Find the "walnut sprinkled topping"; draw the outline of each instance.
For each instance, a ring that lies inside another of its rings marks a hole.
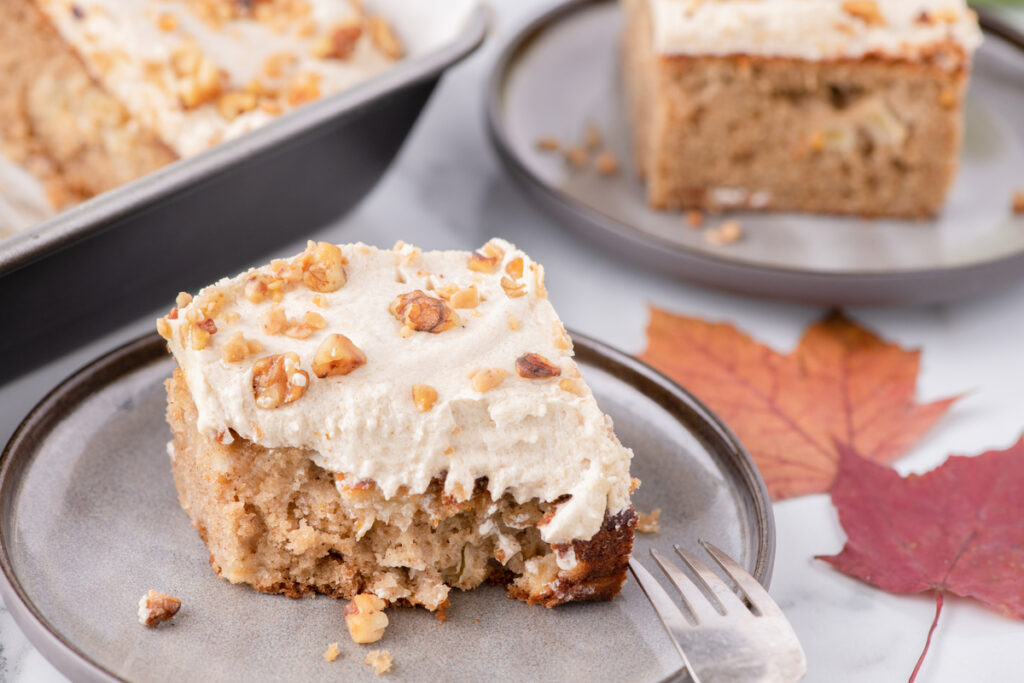
[[[505,265],[505,272],[515,279],[520,279],[523,277],[524,267],[524,263],[522,257],[518,257],[511,260]]]
[[[397,296],[390,305],[389,310],[393,316],[411,330],[427,332],[436,334],[452,328],[459,324],[460,319],[457,313],[440,298],[431,297],[419,289],[409,293]]]
[[[169,13],[160,13],[156,20],[156,24],[159,29],[164,32],[172,32],[177,29],[179,23],[176,15]]]
[[[308,384],[308,374],[299,368],[299,358],[297,354],[291,352],[269,356],[261,359],[254,364],[252,384],[257,407],[263,409],[271,409],[296,400],[304,394]]]
[[[299,258],[302,264],[302,276],[304,284],[311,290],[322,293],[335,291],[341,288],[347,281],[344,265],[345,260],[341,249],[336,245],[326,242],[310,242],[306,250]]]
[[[508,276],[502,278],[500,282],[501,286],[509,298],[518,298],[524,296],[526,293],[526,286],[525,282],[514,280]]]
[[[193,298],[189,293],[185,292],[179,292],[176,298],[176,307],[180,309],[185,307],[189,305]]]
[[[367,360],[365,354],[348,338],[341,334],[331,334],[322,341],[315,354],[312,366],[313,373],[319,378],[346,375],[365,364]]]
[[[495,257],[489,257],[475,251],[470,257],[467,266],[469,270],[482,273],[494,273],[498,266],[499,259]]]
[[[501,385],[508,373],[505,370],[496,368],[487,368],[476,371],[471,377],[473,388],[480,393],[485,393]]]
[[[879,9],[875,0],[847,0],[842,4],[842,8],[847,14],[860,19],[870,26],[884,26],[886,22],[884,16]]]
[[[559,388],[573,394],[581,397],[585,395],[585,385],[581,379],[573,378],[564,378],[559,381]]]
[[[542,265],[538,264],[532,264],[531,267],[534,273],[535,294],[540,298],[547,298],[547,290],[545,284],[545,271]]]
[[[515,364],[516,370],[520,377],[531,379],[542,379],[546,378],[557,377],[561,375],[561,370],[547,359],[540,355],[535,353],[529,353],[517,358]]]
[[[171,57],[172,70],[177,77],[177,94],[185,109],[193,109],[216,99],[222,91],[222,74],[214,62],[207,57],[195,43],[186,43],[173,50]]]
[[[195,322],[189,321],[186,333],[188,345],[196,351],[205,349],[211,336],[216,333],[217,329],[214,321],[210,318],[206,318]],[[191,314],[196,311],[190,311]]]
[[[243,91],[231,91],[219,97],[217,101],[217,109],[219,114],[226,120],[231,121],[243,114],[256,108],[258,104],[258,98],[254,93]]]
[[[289,105],[295,107],[319,99],[321,95],[320,83],[322,78],[321,75],[315,72],[302,72],[295,75],[288,83],[285,92],[285,99]]]
[[[261,274],[253,274],[246,279],[243,290],[244,295],[251,303],[262,303],[268,295],[269,291],[268,283],[270,278]]]
[[[336,25],[317,41],[313,48],[314,57],[324,59],[330,58],[344,60],[350,57],[363,33],[362,27],[356,22]]]
[[[354,596],[344,608],[343,612],[352,640],[357,643],[364,644],[376,642],[382,638],[388,623],[388,617],[383,611],[386,606],[385,601],[376,595],[368,593],[361,593]]]
[[[555,347],[561,350],[569,350],[572,346],[571,341],[564,327],[561,323],[557,323],[555,328],[554,343]]]
[[[172,330],[169,322],[166,318],[162,317],[156,320],[156,328],[159,335],[166,340],[170,341],[172,334]]]
[[[224,361],[230,363],[239,362],[250,356],[260,352],[264,349],[262,345],[258,340],[246,340],[241,332],[237,332],[225,342],[221,348],[221,356]]]
[[[412,387],[412,396],[415,404],[420,412],[427,412],[432,409],[438,397],[438,393],[434,387],[424,384],[417,384]]]
[[[480,303],[479,293],[476,286],[473,285],[465,289],[457,289],[450,295],[449,300],[452,307],[458,309],[463,309],[476,308]]]
[[[378,16],[372,16],[367,19],[368,30],[371,40],[376,47],[388,57],[394,60],[400,59],[404,55],[404,50],[401,42],[389,22],[382,17]]]
[[[262,69],[264,75],[270,78],[280,78],[288,68],[294,65],[299,61],[295,54],[287,52],[280,52],[269,55],[263,62]]]
[[[518,331],[521,327],[521,323],[519,319],[515,316],[510,314],[507,319],[508,326],[510,330],[514,331]]]
[[[179,610],[181,606],[181,600],[173,596],[150,589],[139,601],[138,615],[140,623],[150,628],[156,627],[159,623],[170,620]]]

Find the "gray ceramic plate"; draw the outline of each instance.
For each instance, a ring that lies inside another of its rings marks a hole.
[[[319,680],[374,676],[362,662],[367,649],[349,641],[339,602],[327,598],[298,600],[260,594],[217,578],[207,563],[208,553],[177,503],[165,448],[170,433],[165,423],[163,381],[174,367],[161,339],[152,334],[127,345],[78,372],[39,404],[14,435],[0,462],[0,594],[29,639],[58,668],[74,680]],[[774,526],[766,491],[748,455],[725,427],[689,394],[637,360],[575,334],[579,362],[603,408],[613,416],[621,440],[636,451],[633,473],[645,482],[634,498],[639,509],[663,508],[661,533],[638,537],[637,552],[644,558],[652,544],[668,550],[675,541],[694,548],[699,537],[709,539],[742,561],[766,585],[774,559]],[[449,621],[441,625],[426,610],[394,610],[383,645],[396,657],[392,677],[399,680],[660,680],[678,673],[678,657],[638,587],[631,579],[620,596],[610,603],[569,605],[552,611],[510,600],[494,586],[453,595]],[[136,622],[137,600],[149,587],[169,592],[183,599],[183,609],[172,622],[153,631]],[[343,655],[331,664],[320,655],[332,641],[338,641]]]
[[[606,0],[570,0],[536,19],[514,38],[495,68],[490,85],[488,115],[492,140],[504,162],[530,195],[587,238],[651,266],[709,285],[756,295],[830,304],[893,304],[939,302],[974,296],[1024,276],[1024,217],[1010,214],[1013,190],[1024,188],[1024,37],[986,17],[986,41],[978,53],[966,108],[966,134],[960,175],[944,212],[934,221],[873,220],[785,214],[738,214],[748,238],[738,244],[717,247],[706,243],[698,231],[686,227],[678,212],[654,212],[647,207],[643,188],[629,164],[615,178],[570,171],[559,155],[538,151],[536,139],[549,135],[565,141],[579,141],[588,120],[604,130],[607,144],[620,160],[630,159],[617,48],[622,21],[617,3]]]

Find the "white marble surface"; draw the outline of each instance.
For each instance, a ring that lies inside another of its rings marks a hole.
[[[317,237],[389,245],[400,238],[430,248],[472,248],[495,234],[510,239],[547,265],[550,295],[568,326],[634,353],[643,348],[648,303],[683,313],[730,321],[782,350],[793,346],[805,326],[823,313],[817,308],[755,300],[709,291],[658,275],[579,242],[529,202],[502,172],[483,131],[481,86],[498,47],[544,0],[494,0],[498,13],[489,46],[447,77],[394,168],[358,210]],[[906,681],[921,649],[935,607],[932,598],[888,595],[839,574],[812,556],[839,551],[844,538],[827,497],[819,495],[777,504],[778,548],[772,592],[792,620],[809,657],[809,681]],[[924,401],[961,392],[971,392],[919,446],[896,466],[902,472],[927,470],[941,463],[949,453],[970,453],[1011,445],[1024,429],[1024,345],[1024,282],[1009,290],[977,301],[951,306],[899,309],[853,309],[850,314],[901,344],[925,348],[919,394]],[[949,599],[920,681],[1022,681],[1020,646],[1024,625],[983,609],[965,600]],[[151,327],[149,316],[0,389],[0,440],[6,440],[24,414],[58,381],[92,358]],[[7,611],[0,604],[0,680],[15,683],[64,680],[25,639]],[[1024,25],[1024,9],[1014,18]]]

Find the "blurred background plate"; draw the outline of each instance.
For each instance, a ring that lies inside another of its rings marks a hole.
[[[535,19],[513,39],[492,73],[487,107],[491,138],[505,164],[529,194],[585,239],[677,276],[730,291],[823,304],[863,305],[933,303],[973,297],[1024,276],[1024,215],[1012,215],[1011,206],[1014,190],[1024,190],[1024,37],[990,17],[982,16],[987,38],[977,55],[966,105],[966,129],[960,174],[941,217],[925,222],[786,214],[729,213],[742,222],[746,238],[738,244],[715,246],[706,242],[700,231],[687,227],[680,212],[656,212],[647,207],[643,186],[633,170],[619,63],[620,9],[613,0],[571,0]],[[618,176],[604,177],[593,170],[571,171],[561,155],[538,150],[536,140],[547,135],[572,144],[580,140],[589,121],[604,132],[605,143],[624,166]],[[722,219],[709,215],[710,225]]]
[[[369,647],[356,646],[348,637],[340,602],[327,598],[299,600],[261,594],[218,578],[207,563],[208,553],[178,503],[165,447],[171,435],[164,419],[166,400],[163,384],[174,365],[163,340],[152,333],[115,351],[75,374],[39,404],[14,435],[0,461],[0,596],[30,641],[63,673],[74,681],[263,680],[342,680],[374,676],[362,662]],[[675,541],[703,554],[695,540],[707,538],[735,557],[767,586],[775,552],[774,520],[766,491],[753,463],[732,434],[692,396],[641,362],[579,335],[573,335],[579,364],[603,409],[613,417],[619,438],[636,452],[631,473],[644,481],[633,502],[642,512],[661,507],[661,533],[637,536],[636,553],[643,558],[654,544],[667,553]],[[426,610],[394,609],[385,639],[372,647],[386,647],[396,659],[392,679],[463,681],[504,680],[663,680],[679,674],[679,658],[641,590],[630,577],[621,595],[608,603],[578,603],[550,610],[510,600],[499,587],[485,586],[471,592],[452,591],[450,619],[441,625]],[[137,601],[151,587],[181,597],[184,606],[174,620],[153,631],[137,623]],[[329,664],[320,655],[335,640],[341,645],[341,658]]]

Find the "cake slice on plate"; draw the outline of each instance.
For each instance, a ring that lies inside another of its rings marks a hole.
[[[939,212],[956,174],[963,127],[963,105],[973,51],[982,40],[975,15],[962,0],[625,0],[624,70],[637,169],[646,180],[648,201],[653,208],[763,209],[920,218]]]
[[[574,600],[606,600],[619,593],[632,545],[635,516],[631,503],[630,450],[620,444],[573,361],[572,344],[545,293],[543,268],[506,241],[492,239],[479,252],[427,252],[399,243],[394,250],[311,242],[303,253],[216,283],[192,297],[183,293],[171,313],[156,322],[179,366],[167,384],[172,468],[181,504],[208,547],[213,568],[223,577],[264,591],[295,596],[313,592],[348,598],[367,591],[389,602],[443,608],[451,586],[469,590],[487,580],[507,584],[511,597],[551,606]]]

